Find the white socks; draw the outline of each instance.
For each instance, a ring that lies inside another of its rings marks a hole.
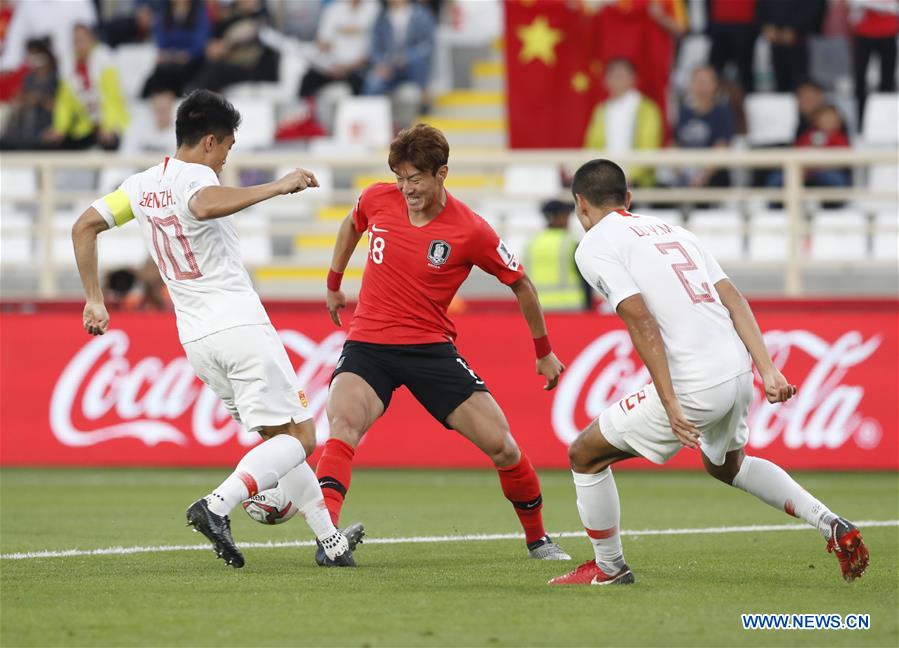
[[[825,539],[829,539],[831,534],[830,524],[836,517],[828,508],[806,491],[778,466],[766,460],[756,457],[745,456],[740,469],[733,481],[733,486],[741,489],[757,497],[771,506],[803,520],[818,529]]]
[[[610,467],[596,474],[585,474],[572,472],[577,494],[577,505],[582,522],[593,545],[597,564],[602,571],[610,575],[615,574],[621,570],[625,564],[619,531],[620,513],[620,504],[616,485]]]
[[[322,493],[317,477],[308,464],[304,462],[288,472],[279,481],[279,486],[288,498],[295,504],[318,539],[322,542],[334,535],[338,531],[332,522],[328,511],[325,505]]]
[[[228,515],[237,504],[260,491],[273,487],[289,471],[305,461],[305,451],[299,439],[286,434],[280,434],[269,439],[258,445],[245,454],[232,474],[206,498],[210,510],[217,515]]]

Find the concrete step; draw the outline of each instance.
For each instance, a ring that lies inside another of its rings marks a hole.
[[[457,90],[441,96],[435,102],[431,117],[441,119],[487,119],[491,120],[504,119],[506,115],[505,93],[498,91]]]
[[[505,87],[505,67],[503,62],[499,60],[487,60],[476,62],[472,69],[472,77],[475,90],[486,91],[502,91]]]

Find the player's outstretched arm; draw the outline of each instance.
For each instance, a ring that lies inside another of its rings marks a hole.
[[[191,198],[188,205],[191,212],[198,220],[207,220],[231,215],[253,205],[276,196],[295,193],[310,187],[318,187],[319,183],[312,172],[297,168],[278,180],[268,183],[247,187],[208,186],[196,192]]]
[[[333,322],[338,326],[343,325],[338,311],[346,306],[346,298],[340,286],[344,271],[363,233],[356,231],[351,213],[341,223],[335,245],[327,281],[328,290],[326,300],[327,308]]]
[[[107,329],[109,321],[108,313],[105,307],[99,278],[96,240],[100,232],[109,229],[109,225],[94,207],[89,207],[76,221],[72,229],[72,239],[76,261],[86,297],[86,303],[83,313],[83,325],[86,331],[92,335],[102,335]]]
[[[538,374],[543,375],[546,379],[545,390],[551,390],[555,388],[565,367],[551,350],[549,345],[543,312],[539,302],[537,291],[530,279],[525,275],[509,286],[518,300],[520,308],[535,342],[535,350],[537,355],[536,368]]]
[[[722,279],[714,285],[723,304],[729,312],[736,331],[749,352],[763,381],[767,399],[770,403],[784,402],[796,394],[796,386],[789,383],[772,361],[757,322],[747,301],[733,283],[728,279]]]
[[[692,448],[698,447],[700,434],[696,428],[686,417],[675,395],[672,382],[663,339],[657,322],[645,303],[643,297],[638,293],[624,299],[617,305],[617,311],[627,327],[634,346],[649,372],[653,383],[667,414],[673,432],[683,445]]]

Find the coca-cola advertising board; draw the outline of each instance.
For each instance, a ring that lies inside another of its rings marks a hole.
[[[169,466],[232,465],[259,438],[231,420],[218,400],[194,375],[179,346],[172,313],[113,313],[109,332],[93,339],[80,328],[80,309],[68,307],[25,313],[8,308],[0,315],[2,358],[0,378],[0,465],[114,465]],[[767,301],[753,304],[773,358],[799,390],[788,404],[768,405],[756,380],[756,393],[749,417],[749,451],[791,468],[828,469],[899,469],[897,354],[897,301],[843,303]],[[555,351],[567,368],[557,389],[547,393],[535,369],[533,349],[524,320],[514,307],[476,307],[455,316],[460,352],[486,382],[508,418],[513,435],[538,467],[567,467],[566,447],[601,410],[638,391],[649,379],[619,319],[610,313],[547,314],[548,327]],[[356,465],[390,467],[486,467],[490,463],[478,450],[431,418],[404,389],[399,389],[386,413],[367,434],[357,453]],[[279,303],[269,309],[315,414],[319,440],[327,438],[326,403],[328,382],[346,334],[333,326],[321,305]],[[697,469],[701,464],[697,451],[682,450],[667,466]],[[631,467],[653,467],[643,460],[628,462]]]

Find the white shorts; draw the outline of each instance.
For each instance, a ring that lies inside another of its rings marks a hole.
[[[260,324],[235,327],[214,333],[183,345],[187,357],[199,378],[221,399],[232,416],[254,432],[263,427],[283,425],[291,421],[298,423],[312,418],[305,395],[298,384],[297,377],[278,334],[271,324]]]
[[[701,432],[700,446],[704,455],[715,465],[723,465],[726,452],[742,449],[748,440],[747,416],[753,393],[753,374],[747,372],[718,385],[701,391],[677,396],[686,416]],[[627,397],[603,411],[598,420],[601,432],[605,439],[622,451],[641,456],[657,464],[663,464],[676,454],[683,446],[673,433],[666,413],[654,386],[651,382],[638,392]]]

